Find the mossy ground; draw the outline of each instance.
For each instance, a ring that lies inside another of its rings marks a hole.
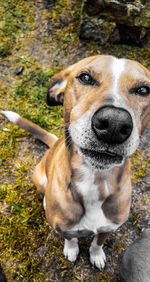
[[[101,47],[98,43],[88,42],[81,42],[79,38],[82,1],[60,0],[53,1],[39,0],[35,1],[26,0],[6,0],[0,2],[0,12],[2,16],[0,23],[1,38],[0,51],[1,63],[0,67],[2,75],[0,79],[0,109],[14,110],[23,116],[55,134],[59,137],[62,133],[63,120],[61,107],[48,107],[45,102],[48,84],[50,77],[64,67],[86,56],[95,54],[106,53],[138,60],[146,66],[150,66],[149,58],[150,54],[149,42],[142,48],[126,46],[109,46]],[[122,231],[112,236],[106,244],[106,251],[108,255],[108,263],[105,271],[101,272],[91,267],[88,257],[88,250],[89,241],[83,240],[81,244],[81,256],[74,265],[67,261],[62,254],[63,242],[55,235],[46,222],[42,204],[42,197],[36,193],[36,190],[31,180],[33,169],[47,148],[39,142],[34,140],[29,134],[10,123],[0,116],[0,234],[0,261],[8,281],[109,281],[115,280],[114,269],[117,264],[118,255],[126,246],[130,238],[128,225],[123,227]],[[145,177],[147,167],[150,163],[150,158],[145,156],[144,152],[136,152],[132,158],[133,180],[137,182]],[[132,228],[136,228],[140,219],[138,210],[131,218]],[[23,70],[21,74],[16,75],[16,69],[21,66]]]

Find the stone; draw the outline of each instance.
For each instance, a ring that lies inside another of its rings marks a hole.
[[[146,38],[150,28],[150,0],[124,0],[120,1],[114,0],[98,0],[100,1],[85,0],[84,3],[82,12],[81,27],[80,38],[83,39],[94,40],[99,41],[102,45],[108,42],[119,43],[124,43],[133,44],[141,46],[144,44]]]
[[[20,66],[16,68],[15,73],[17,75],[19,75],[23,72],[24,68],[23,66]]]
[[[88,17],[87,17],[81,27],[81,29],[80,38],[83,39],[97,40],[101,42],[102,45],[106,43],[109,39],[111,33],[112,35],[115,30],[116,26],[117,25],[113,22],[107,21],[102,19],[98,19],[95,17],[91,17],[90,22],[88,19]]]
[[[148,282],[150,281],[150,234],[150,228],[146,229],[145,229],[141,236],[137,239],[130,245],[128,247],[123,256],[120,268],[120,273],[121,281],[128,282],[135,282],[139,281]]]

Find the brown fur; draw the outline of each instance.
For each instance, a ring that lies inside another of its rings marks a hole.
[[[66,148],[64,137],[61,141],[57,141],[47,156],[46,165],[47,169],[48,185],[46,189],[47,208],[46,212],[47,218],[53,228],[59,227],[62,231],[64,231],[78,222],[83,215],[83,209],[81,201],[76,202],[76,199],[80,199],[80,195],[75,191],[75,184],[80,178],[80,173],[78,168],[82,161],[76,152],[75,148],[72,147],[72,151]],[[109,64],[110,60],[110,56],[98,56],[85,59],[72,66],[71,70],[68,69],[55,75],[50,84],[48,95],[52,96],[57,102],[57,96],[53,90],[54,81],[62,81],[67,78],[68,80],[65,91],[64,110],[64,119],[68,129],[68,124],[74,122],[90,108],[94,113],[98,107],[104,103],[110,103],[111,98],[111,94],[108,90],[112,82],[112,78],[109,69],[106,68],[107,63]],[[105,194],[103,182],[105,182],[97,172],[95,175],[95,184],[100,185],[101,199],[105,200],[102,208],[106,216],[114,222],[122,222],[126,220],[128,216],[131,199],[131,191],[129,161],[129,159],[123,167],[115,168],[105,177],[112,183],[113,192],[108,198]],[[127,72],[122,75],[120,82],[122,93],[127,103],[134,111],[136,116],[138,104],[139,102],[141,108],[145,109],[143,113],[143,123],[139,125],[139,129],[143,128],[148,123],[149,117],[147,113],[150,108],[149,101],[147,106],[147,100],[143,101],[143,98],[127,94],[127,90],[137,83],[137,80]],[[86,69],[98,79],[103,81],[99,86],[91,87],[85,87],[77,82],[74,78],[79,72],[79,71]],[[141,71],[145,73],[149,76],[149,72],[143,67],[134,61],[130,61],[129,65],[133,65]],[[95,74],[98,67],[99,75]],[[74,172],[74,177],[70,177],[72,172]],[[64,88],[58,93],[64,92]],[[74,171],[73,167],[77,168]],[[138,103],[136,102],[138,98]]]
[[[53,135],[49,133],[37,125],[21,117],[20,117],[16,123],[18,126],[29,132],[44,143],[47,144],[48,147],[50,147],[54,144],[56,140]]]
[[[84,213],[82,201],[80,196],[75,188],[75,183],[80,181],[80,172],[78,168],[83,161],[79,157],[71,140],[66,134],[69,141],[69,148],[66,147],[64,138],[57,142],[49,152],[46,163],[47,170],[48,184],[46,191],[46,207],[47,205],[46,215],[49,222],[53,228],[59,227],[60,230],[64,232],[70,227],[79,222]],[[48,95],[51,96],[57,101],[58,92],[55,97],[55,93],[53,90],[53,80],[56,84],[57,79],[61,81],[67,78],[67,85],[65,89],[60,90],[59,95],[62,91],[65,92],[65,99],[63,100],[64,108],[64,115],[66,131],[68,133],[68,126],[82,116],[89,108],[94,113],[100,105],[106,104],[110,104],[113,100],[109,91],[112,80],[109,68],[105,67],[110,63],[110,56],[98,56],[84,59],[66,70],[55,75],[52,81],[52,84],[50,83]],[[95,173],[95,183],[99,186],[101,197],[101,199],[105,200],[102,207],[105,214],[109,219],[116,223],[123,222],[127,219],[129,211],[131,199],[130,166],[129,159],[123,166],[114,168],[106,177],[112,185],[112,194],[108,197],[105,195],[104,180],[100,174]],[[128,72],[122,74],[120,81],[121,92],[125,99],[128,106],[132,108],[137,117],[138,108],[140,102],[140,108],[143,109],[142,118],[138,126],[140,134],[147,124],[148,124],[150,107],[149,98],[144,101],[142,97],[138,97],[133,95],[127,94],[128,89],[137,83],[138,79],[135,79],[134,76],[130,76]],[[85,87],[79,84],[75,78],[78,73],[84,69],[89,71],[97,80],[102,81],[99,86],[91,87]],[[150,79],[150,74],[144,67],[133,61],[129,61],[129,69],[131,64],[141,72],[145,73]],[[99,73],[95,72],[98,68]],[[74,175],[72,178],[72,171]]]
[[[74,224],[79,222],[84,213],[83,203],[81,197],[77,191],[75,183],[80,181],[81,176],[78,168],[83,161],[77,153],[73,144],[69,141],[70,150],[66,147],[64,137],[55,143],[53,147],[46,154],[42,159],[40,163],[35,170],[33,177],[34,182],[40,192],[45,190],[39,184],[38,173],[40,168],[41,174],[45,172],[48,179],[48,184],[46,188],[46,217],[51,226],[64,232]],[[110,103],[110,100],[113,100],[109,91],[112,80],[109,68],[105,67],[110,63],[110,56],[98,56],[84,59],[66,70],[55,75],[51,81],[49,87],[48,96],[58,102],[57,98],[60,93],[65,93],[65,99],[63,100],[64,108],[64,117],[67,129],[69,124],[75,121],[90,108],[93,113],[97,110],[98,107],[104,103]],[[95,184],[99,186],[101,199],[105,200],[102,207],[105,215],[111,220],[116,223],[123,222],[127,219],[129,211],[131,199],[130,168],[129,160],[121,167],[116,167],[104,178],[98,173],[95,173]],[[149,120],[149,114],[150,106],[148,98],[144,101],[142,97],[137,97],[133,95],[126,94],[128,89],[137,83],[137,80],[127,72],[122,75],[120,82],[120,86],[122,94],[130,107],[131,106],[136,116],[138,106],[143,109],[142,116],[142,120],[138,126],[141,132]],[[86,68],[97,80],[102,81],[99,86],[91,87],[85,87],[81,85],[74,79],[78,73]],[[146,73],[150,79],[150,73],[143,67],[134,61],[130,61],[128,66],[133,65],[139,72]],[[106,179],[110,181],[113,190],[111,195],[109,197],[105,194],[104,183],[104,179]],[[55,90],[54,86],[58,83],[62,82],[64,79],[68,79],[66,89],[61,89],[55,96]],[[97,73],[98,68],[99,74]]]
[[[76,64],[55,75],[50,82],[47,97],[47,101],[49,105],[64,104],[65,135],[57,140],[50,134],[24,119],[20,118],[17,124],[21,127],[34,134],[45,143],[51,147],[45,154],[41,161],[35,169],[33,176],[33,180],[39,192],[45,193],[46,201],[46,217],[49,223],[54,229],[67,238],[74,236],[80,237],[91,233],[91,230],[83,230],[72,234],[68,232],[72,227],[80,222],[85,213],[84,199],[77,187],[77,183],[81,183],[83,176],[80,169],[85,162],[78,153],[70,134],[70,126],[78,122],[82,116],[90,110],[92,116],[102,105],[113,105],[115,99],[111,92],[111,86],[113,81],[113,77],[110,68],[111,56],[94,56],[82,60]],[[102,208],[105,217],[115,224],[120,224],[126,221],[128,217],[130,207],[131,199],[130,162],[128,156],[121,166],[115,166],[104,173],[100,171],[95,171],[94,176],[94,183],[97,187],[100,195],[100,201],[103,201]],[[121,75],[119,82],[119,86],[120,97],[122,98],[127,109],[132,109],[138,130],[139,135],[143,132],[150,120],[150,97],[143,97],[130,93],[133,87],[141,82],[150,84],[150,72],[137,62],[128,60],[126,69]],[[90,86],[84,85],[78,81],[77,76],[82,71],[88,71],[97,82],[94,86]],[[98,236],[97,244],[102,245],[108,232]],[[108,195],[105,185],[107,180],[112,188]],[[94,149],[98,142],[96,138],[90,141]]]

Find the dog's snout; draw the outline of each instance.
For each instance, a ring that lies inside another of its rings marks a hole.
[[[103,141],[109,144],[120,144],[127,140],[131,134],[133,127],[132,117],[128,111],[122,108],[117,107],[110,105],[109,107],[108,105],[100,108],[95,112],[92,118],[92,128],[96,135],[98,139]]]

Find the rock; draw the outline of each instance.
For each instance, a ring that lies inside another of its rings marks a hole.
[[[147,35],[148,35],[150,27],[150,1],[148,0],[145,1],[141,0],[124,0],[120,1],[114,0],[98,0],[100,1],[85,0],[82,12],[82,17],[80,37],[82,39],[87,39],[98,40],[102,45],[108,42],[119,43],[123,43],[134,44],[140,46],[144,44]]]
[[[108,21],[101,19],[97,19],[96,17],[92,17],[89,22],[89,20],[88,17],[87,17],[81,27],[80,38],[83,39],[98,40],[102,45],[106,43],[109,39],[110,38],[110,34],[113,34],[115,30],[116,26],[117,25],[113,22]]]
[[[19,75],[23,72],[24,68],[23,66],[19,66],[21,67],[17,67],[15,71],[15,74],[18,75]]]
[[[139,281],[144,282],[149,282],[150,280],[150,229],[145,229],[145,230],[139,238],[128,247],[123,256],[122,263],[121,261],[120,273],[121,281],[128,282],[135,282]]]

